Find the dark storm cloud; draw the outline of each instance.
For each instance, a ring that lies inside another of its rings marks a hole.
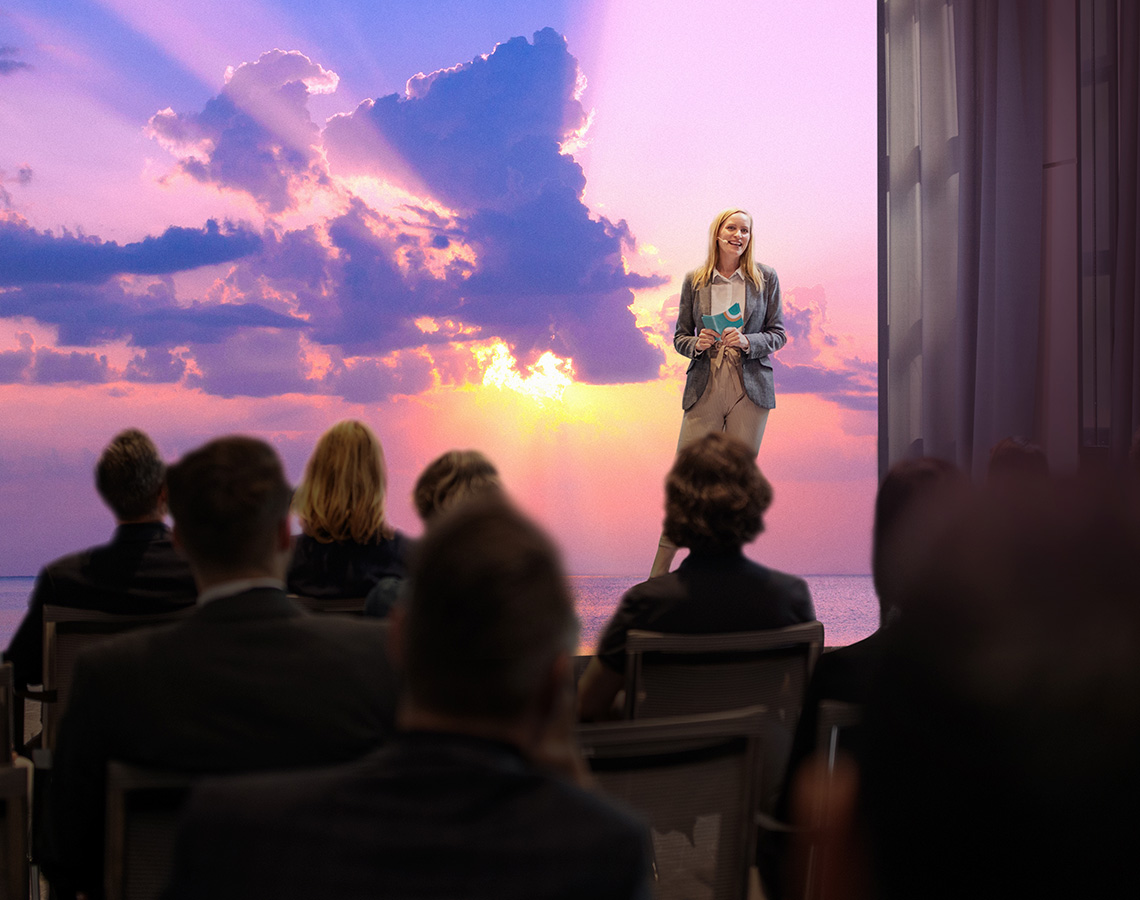
[[[364,103],[352,115],[333,117],[325,131],[325,143],[333,171],[381,174],[427,193],[460,212],[454,234],[476,249],[478,262],[471,278],[447,284],[442,290],[402,293],[380,263],[356,274],[345,299],[355,306],[372,307],[372,315],[386,321],[387,313],[453,315],[511,343],[520,359],[527,362],[546,350],[574,357],[578,380],[600,383],[638,381],[656,377],[663,357],[634,325],[631,289],[661,284],[664,279],[626,273],[621,253],[635,244],[625,223],[591,218],[581,198],[586,181],[579,165],[559,146],[587,122],[586,112],[576,98],[579,70],[562,37],[549,28],[535,34],[533,44],[519,37],[500,45],[487,57],[409,81],[407,97],[390,96]],[[409,333],[398,329],[383,336],[389,345]],[[437,247],[450,236],[443,230],[433,238]]]
[[[0,221],[0,286],[37,284],[99,283],[116,274],[161,274],[192,269],[201,266],[231,261],[255,252],[262,242],[258,236],[244,227],[227,224],[220,227],[215,220],[209,220],[202,230],[172,226],[158,236],[148,236],[141,241],[120,245],[116,242],[65,233],[59,236],[37,230],[19,221]]]
[[[0,293],[0,317],[26,316],[58,327],[59,343],[72,346],[94,346],[111,341],[124,339],[139,347],[184,345],[191,342],[213,343],[247,327],[273,327],[296,330],[305,324],[301,321],[255,304],[241,303],[216,304],[196,302],[185,306],[175,305],[173,296],[159,286],[144,295],[127,293],[118,282],[104,285],[35,285]]]
[[[316,147],[320,134],[305,105],[311,90],[330,90],[336,87],[337,77],[298,52],[273,50],[234,71],[220,94],[209,100],[201,113],[180,114],[168,109],[155,114],[150,121],[150,133],[180,158],[180,168],[196,180],[250,193],[268,212],[278,213],[294,206],[293,192],[305,181],[323,182],[323,166]]]

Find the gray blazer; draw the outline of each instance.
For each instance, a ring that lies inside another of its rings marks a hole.
[[[758,264],[764,280],[762,289],[758,290],[746,281],[746,304],[744,324],[741,330],[749,342],[749,349],[742,359],[742,379],[746,394],[758,407],[775,408],[774,377],[769,355],[783,347],[787,340],[782,319],[780,286],[776,272],[768,265]],[[702,315],[711,315],[711,289],[707,284],[695,292],[692,287],[694,272],[685,275],[682,287],[678,319],[674,337],[674,348],[682,355],[690,358],[683,398],[683,410],[689,410],[702,396],[710,378],[712,349],[698,352],[696,346]]]

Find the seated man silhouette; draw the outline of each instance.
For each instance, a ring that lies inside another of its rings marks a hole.
[[[13,664],[14,685],[21,688],[42,683],[43,653],[43,606],[55,605],[122,614],[165,613],[192,605],[197,591],[188,563],[174,548],[163,520],[166,509],[164,482],[165,467],[153,442],[142,432],[131,428],[116,435],[102,452],[95,466],[95,483],[100,496],[116,517],[117,527],[110,543],[65,556],[46,565],[39,573],[29,601],[29,608],[3,657]]]
[[[396,696],[395,679],[386,657],[386,629],[382,623],[309,614],[285,595],[284,577],[292,549],[288,515],[291,493],[278,458],[269,445],[249,437],[225,437],[207,444],[168,469],[167,482],[175,543],[186,553],[200,588],[197,608],[180,622],[117,637],[87,650],[77,661],[72,696],[61,724],[48,803],[46,873],[61,896],[102,896],[105,771],[109,759],[150,767],[193,772],[231,772],[311,766],[355,759],[381,743],[393,728]]]
[[[1140,611],[1140,507],[1133,485],[1044,484],[1038,492],[1001,493],[960,514],[931,551],[908,554],[910,568],[899,588],[906,612],[885,632],[883,658],[867,701],[857,754],[826,777],[824,764],[808,764],[797,780],[795,795],[802,822],[820,822],[821,895],[831,898],[977,898],[989,900],[1131,897],[1140,895],[1135,849],[1140,845]]]
[[[639,824],[572,781],[583,770],[573,742],[570,655],[576,647],[577,622],[555,549],[537,528],[497,497],[466,502],[433,522],[414,556],[408,602],[394,611],[393,640],[404,666],[405,690],[399,716],[404,733],[362,761],[322,772],[210,780],[197,789],[185,816],[167,898],[338,898],[613,898],[648,897],[647,834]]]

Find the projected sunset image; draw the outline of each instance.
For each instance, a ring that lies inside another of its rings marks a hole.
[[[389,468],[389,519],[411,535],[421,531],[408,495],[423,464],[449,448],[478,448],[495,462],[512,497],[556,537],[573,574],[647,575],[662,524],[663,479],[675,453],[686,361],[672,349],[681,278],[705,258],[708,222],[726,206],[752,211],[756,257],[779,273],[789,343],[773,357],[777,397],[758,460],[776,491],[764,533],[746,552],[770,565],[798,573],[866,573],[876,471],[875,4],[758,2],[733,8],[734,27],[722,28],[700,5],[680,2],[523,2],[421,3],[117,0],[17,0],[0,11],[0,437],[0,575],[32,575],[52,557],[107,539],[113,523],[91,488],[92,462],[114,432],[133,426],[146,430],[170,459],[220,433],[251,432],[274,443],[295,482],[318,436],[338,419],[361,418],[380,435]]]

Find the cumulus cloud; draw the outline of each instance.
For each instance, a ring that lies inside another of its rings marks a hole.
[[[577,98],[582,78],[562,36],[547,28],[534,35],[533,44],[516,37],[472,62],[411,79],[403,97],[393,95],[361,104],[351,115],[333,117],[325,129],[324,142],[333,172],[341,174],[371,174],[428,194],[458,214],[435,238],[462,240],[477,252],[473,271],[436,289],[398,298],[405,317],[448,314],[511,342],[520,358],[531,360],[547,350],[574,357],[578,379],[593,382],[639,381],[657,376],[662,356],[633,324],[632,289],[663,283],[664,279],[627,273],[621,255],[634,244],[626,223],[591,217],[581,198],[586,181],[580,166],[560,146],[584,127],[589,117]],[[388,273],[373,268],[371,277],[385,283]],[[374,293],[393,296],[384,283]]]
[[[210,219],[202,230],[172,226],[158,236],[148,236],[141,241],[121,245],[117,243],[65,232],[59,235],[37,230],[20,221],[0,221],[0,286],[46,283],[59,284],[80,282],[98,283],[117,273],[157,274],[188,270],[201,266],[231,261],[254,252],[260,246],[260,238],[246,228],[227,223],[223,226]]]
[[[772,357],[777,391],[790,394],[807,393],[818,395],[844,408],[859,411],[874,411],[877,407],[877,362],[841,353],[841,341],[826,329],[826,299],[824,290],[820,285],[812,288],[797,288],[785,294],[783,316],[788,339],[787,345]]]
[[[76,234],[39,232],[12,214],[0,221],[0,316],[26,316],[57,327],[60,346],[90,348],[117,341],[137,350],[122,370],[92,367],[87,376],[139,382],[177,382],[222,396],[331,392],[364,403],[423,390],[434,381],[480,379],[472,350],[496,339],[506,342],[522,370],[549,352],[573,360],[577,380],[598,383],[641,381],[659,376],[662,353],[634,323],[633,290],[663,283],[663,278],[630,273],[623,259],[637,247],[626,222],[592,216],[582,201],[585,180],[581,168],[561,147],[585,129],[589,116],[578,101],[583,79],[563,38],[547,28],[528,40],[515,37],[474,61],[411,79],[404,94],[369,102],[318,131],[306,111],[309,95],[335,89],[337,76],[298,52],[272,51],[229,72],[224,89],[197,114],[164,110],[150,119],[150,133],[179,156],[181,169],[196,179],[250,194],[271,217],[263,231],[210,221],[203,229],[171,228],[160,235],[124,245]],[[170,274],[221,261],[231,264],[199,298],[178,297]],[[0,364],[29,378],[36,360],[3,357]],[[301,207],[321,189],[328,193],[317,207]],[[382,207],[369,185],[390,188]],[[283,210],[299,213],[286,221],[271,216]]]
[[[298,52],[275,50],[263,54],[256,62],[243,64],[227,73],[226,87],[198,113],[177,113],[168,108],[155,114],[149,122],[149,133],[178,158],[181,170],[198,181],[249,192],[267,212],[278,213],[295,206],[294,193],[305,184],[322,184],[325,179],[323,158],[318,148],[320,135],[305,106],[310,94],[334,92],[339,77]]]
[[[0,45],[0,76],[11,75],[22,70],[28,70],[32,68],[30,64],[24,61],[14,58],[20,53],[19,48],[9,45]]]

